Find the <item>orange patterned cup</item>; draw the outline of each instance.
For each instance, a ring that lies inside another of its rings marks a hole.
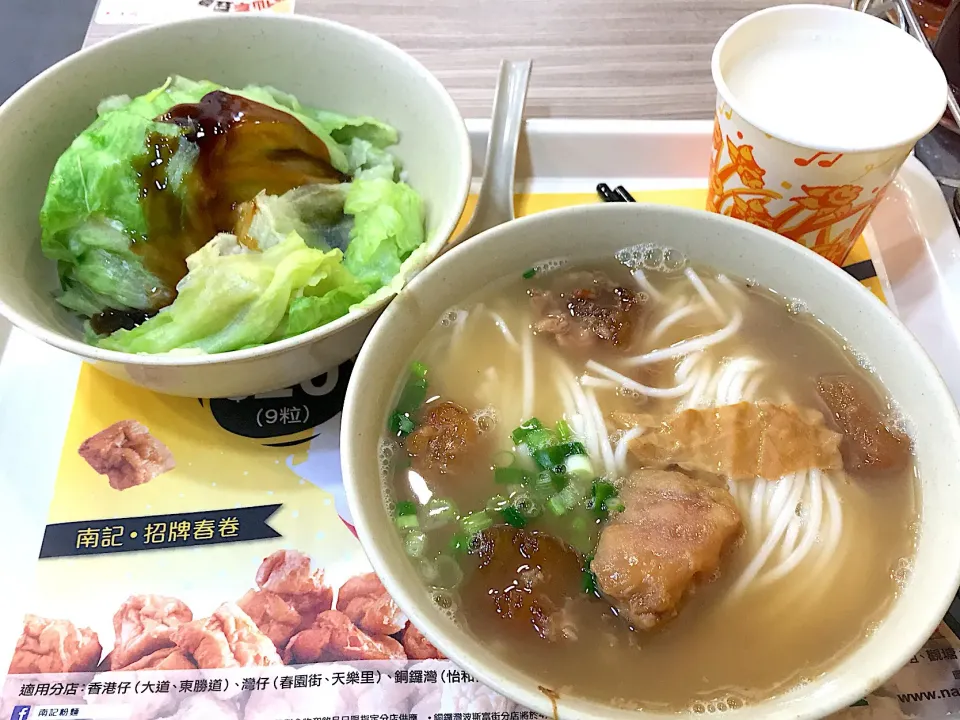
[[[946,105],[947,83],[937,61],[918,41],[891,24],[860,12],[830,6],[797,5],[776,7],[755,13],[735,24],[721,38],[713,53],[712,70],[718,95],[709,178],[707,209],[771,229],[812,249],[838,265],[842,263],[867,224],[871,214],[918,139],[936,125]]]

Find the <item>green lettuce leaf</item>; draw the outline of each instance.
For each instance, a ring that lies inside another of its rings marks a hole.
[[[174,128],[128,113],[113,111],[100,118],[75,140],[56,163],[40,213],[42,251],[49,258],[57,260],[64,296],[60,298],[62,304],[85,314],[95,314],[105,307],[145,309],[149,307],[152,289],[163,285],[154,275],[146,270],[132,248],[133,238],[146,234],[145,220],[139,202],[139,186],[130,161],[142,152],[147,132],[175,132]]]
[[[375,286],[358,280],[340,263],[326,263],[313,277],[310,283],[303,290],[303,295],[292,299],[285,316],[269,340],[274,341],[297,335],[319,327],[347,314],[352,307],[363,300],[375,290]]]
[[[256,242],[259,249],[266,249],[281,241],[291,232],[295,232],[311,247],[327,250],[333,248],[344,249],[347,245],[352,219],[344,217],[343,207],[350,185],[346,184],[337,185],[315,184],[292,189],[280,197],[260,193],[255,200],[257,211],[247,232]]]
[[[367,141],[381,150],[398,143],[398,134],[396,129],[389,125],[369,116],[351,117],[333,112],[302,106],[294,96],[269,86],[248,86],[243,92],[257,92],[259,97],[247,96],[262,102],[267,102],[264,98],[268,98],[276,106],[286,108],[296,113],[304,115],[319,123],[325,133],[330,135],[336,142],[347,146],[354,137]]]
[[[410,186],[383,178],[357,180],[351,184],[344,206],[344,212],[355,217],[343,263],[351,273],[365,281],[375,281],[384,286],[398,273],[401,263],[424,241],[424,210],[421,198]]]
[[[170,306],[133,330],[120,330],[105,338],[88,338],[105,348],[137,353],[154,353],[181,350],[212,353],[244,348],[304,333],[342,316],[392,283],[397,286],[401,265],[424,240],[424,209],[419,196],[409,186],[395,181],[400,171],[399,161],[385,149],[397,142],[397,130],[371,117],[351,117],[302,106],[296,98],[273,88],[249,86],[237,92],[211,82],[172,77],[162,86],[139,97],[115,96],[100,102],[97,119],[72,144],[56,163],[41,212],[43,253],[57,262],[63,290],[58,302],[89,318],[108,308],[147,310],[157,305],[157,293],[173,293],[145,268],[134,248],[147,234],[134,162],[144,151],[148,133],[179,134],[179,128],[153,120],[175,105],[196,102],[212,90],[223,89],[293,114],[329,147],[333,165],[353,178],[352,184],[302,186],[280,196],[257,195],[256,212],[247,233],[259,249],[251,251],[230,234],[220,234],[188,259],[188,272],[177,288],[179,294]],[[168,182],[179,193],[197,157],[196,147],[184,142],[169,163]]]
[[[423,209],[419,196],[408,186],[382,178],[337,186],[321,185],[300,187],[279,197],[262,194],[256,198],[257,211],[248,232],[260,250],[250,250],[230,234],[222,233],[186,260],[189,272],[178,286],[179,293],[173,304],[133,330],[119,330],[98,343],[103,348],[138,353],[153,353],[192,349],[209,353],[235,350],[298,335],[343,316],[395,277],[403,260],[423,242]],[[329,242],[336,230],[350,224],[346,254]]]
[[[157,277],[146,269],[133,249],[133,240],[144,238],[148,229],[139,200],[139,183],[132,163],[145,151],[145,137],[152,132],[173,136],[179,132],[175,126],[155,122],[156,118],[177,104],[198,102],[205,94],[224,87],[209,81],[195,81],[175,75],[158,88],[138,97],[114,96],[100,102],[97,119],[66,149],[54,168],[40,215],[42,250],[47,257],[57,261],[63,293],[58,299],[63,305],[83,315],[93,316],[107,308],[147,310],[156,301],[155,287],[163,294],[173,293]],[[293,114],[329,147],[332,165],[351,175],[392,178],[400,171],[395,159],[383,149],[397,140],[396,130],[371,118],[352,118],[303,107],[294,97],[271,88],[249,86],[238,91],[227,90]],[[170,161],[169,184],[177,192],[196,159],[196,147],[182,142],[179,151]],[[344,246],[349,227],[341,222],[340,208],[331,246]],[[316,232],[317,224],[313,223],[314,232],[303,231],[309,244],[320,247],[326,232]]]
[[[188,259],[189,272],[181,282],[176,301],[133,330],[119,330],[98,343],[103,348],[135,353],[157,353],[180,349],[196,349],[208,353],[223,352],[261,344],[277,337],[283,326],[290,335],[308,329],[298,322],[284,324],[291,301],[320,287],[331,291],[357,282],[342,266],[342,253],[336,249],[324,251],[308,247],[296,233],[292,233],[281,242],[262,252],[250,251],[238,244],[236,238],[228,234],[221,234]],[[324,322],[349,309],[327,308]]]
[[[102,100],[97,109],[98,115],[103,116],[111,112],[120,111],[138,116],[147,120],[151,120],[164,113],[177,104],[197,103],[205,94],[223,87],[209,81],[195,81],[178,76],[168,77],[164,85],[136,98],[131,98],[126,95],[113,96]]]

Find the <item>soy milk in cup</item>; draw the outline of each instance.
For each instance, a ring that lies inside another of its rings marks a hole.
[[[871,214],[918,139],[936,125],[945,109],[948,89],[944,74],[935,58],[918,40],[883,20],[854,10],[823,5],[787,5],[756,12],[727,29],[713,51],[712,72],[718,93],[706,209],[771,229],[813,250],[837,264],[841,264],[867,224]]]

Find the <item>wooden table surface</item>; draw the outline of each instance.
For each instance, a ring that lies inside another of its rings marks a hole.
[[[534,59],[534,66],[527,106],[528,117],[667,119],[701,119],[713,117],[714,93],[709,67],[712,46],[727,27],[750,12],[779,3],[768,0],[297,0],[296,13],[321,16],[353,25],[382,36],[415,56],[440,78],[457,101],[465,117],[488,117],[500,59]],[[92,24],[86,42],[91,43],[125,30],[123,26]],[[831,4],[846,4],[845,0],[824,0]]]

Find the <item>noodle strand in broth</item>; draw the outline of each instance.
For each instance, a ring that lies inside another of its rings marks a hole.
[[[849,464],[850,436],[844,434],[843,419],[853,416],[824,396],[820,377],[852,378],[889,423],[882,386],[846,350],[841,339],[785,299],[704,268],[692,268],[673,250],[640,246],[584,268],[553,260],[494,286],[444,316],[417,349],[410,378],[402,378],[383,444],[385,501],[393,510],[400,533],[423,532],[427,540],[413,561],[433,571],[452,562],[457,571],[443,587],[425,575],[424,592],[441,597],[451,619],[543,686],[621,705],[673,711],[734,707],[770,696],[825,671],[870,631],[898,591],[897,579],[913,553],[917,487],[913,465],[868,461],[888,469],[872,474]],[[425,523],[433,507],[444,511],[443,523]]]

